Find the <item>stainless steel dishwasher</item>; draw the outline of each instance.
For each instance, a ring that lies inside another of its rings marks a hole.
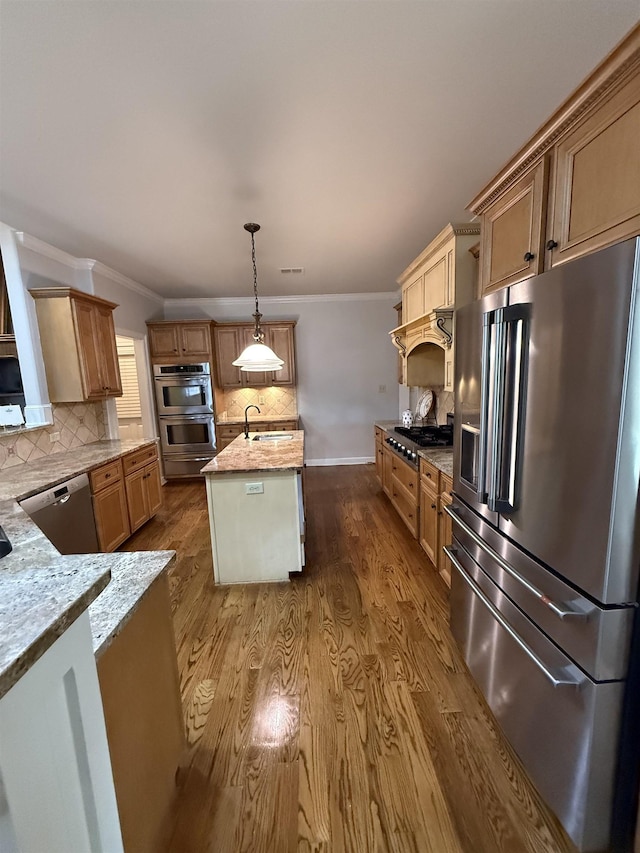
[[[32,519],[61,554],[98,553],[99,549],[88,476],[83,474],[18,502],[20,506]]]

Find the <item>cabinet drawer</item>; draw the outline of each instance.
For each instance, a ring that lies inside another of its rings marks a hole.
[[[91,492],[95,494],[104,488],[122,480],[122,459],[118,459],[89,472],[90,483],[91,487]]]
[[[125,476],[137,470],[141,467],[158,458],[157,445],[153,444],[127,454],[122,459],[124,472]]]
[[[238,424],[226,426],[216,425],[216,433],[219,440],[225,439],[229,439],[231,440],[238,436],[242,431],[242,427]]]
[[[290,431],[294,431],[298,429],[298,424],[297,420],[290,420],[292,421],[277,422],[270,425],[270,430]]]
[[[437,494],[440,490],[440,472],[438,468],[423,458],[420,458],[419,462],[420,466],[420,474],[421,478],[429,482]]]
[[[418,490],[418,480],[419,478],[418,471],[405,463],[394,457],[392,459],[392,471],[393,475],[412,496],[417,500]]]
[[[381,443],[384,441],[385,435],[385,431],[378,427],[375,427],[375,438],[376,442]]]
[[[391,499],[395,508],[411,532],[413,537],[417,539],[418,533],[418,508],[417,497],[412,501],[406,494],[403,488],[398,486],[398,481],[393,476],[391,488]]]

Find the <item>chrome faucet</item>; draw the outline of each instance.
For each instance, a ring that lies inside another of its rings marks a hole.
[[[245,414],[244,431],[245,439],[249,438],[248,410],[254,408],[260,413],[260,409],[254,405],[248,405],[245,409]]]

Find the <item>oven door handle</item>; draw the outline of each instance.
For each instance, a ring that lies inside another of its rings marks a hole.
[[[178,414],[174,415],[160,415],[159,417],[160,421],[174,422],[178,420],[182,421],[185,420],[191,420],[212,421],[214,416],[211,414],[207,414],[185,415]]]
[[[485,606],[496,620],[505,630],[554,687],[579,687],[583,679],[555,675],[510,625],[495,606],[484,593],[475,581],[470,577],[456,557],[457,551],[445,545],[443,550],[461,577]]]
[[[539,601],[548,608],[561,620],[571,619],[576,620],[585,620],[588,616],[588,612],[580,610],[575,610],[563,603],[556,603],[534,585],[521,575],[468,525],[455,512],[457,505],[449,506],[445,505],[444,510],[461,529],[473,540],[475,544],[491,558],[511,577],[522,585]]]

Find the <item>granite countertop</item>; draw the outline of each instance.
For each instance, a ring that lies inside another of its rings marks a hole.
[[[265,422],[272,423],[297,421],[300,415],[296,414],[292,415],[271,416],[267,415],[263,416],[252,416],[249,422],[250,427],[252,423],[263,423]],[[239,418],[216,419],[216,425],[220,426],[231,425],[239,425],[244,426],[244,417],[237,417]]]
[[[434,448],[422,448],[418,450],[418,455],[427,460],[447,476],[453,477],[453,447],[438,447]],[[398,426],[402,426],[401,421],[377,421],[373,425],[387,431],[391,431]]]
[[[302,468],[304,463],[304,432],[300,430],[286,432],[292,435],[292,439],[280,440],[252,441],[254,435],[264,435],[269,433],[249,433],[249,439],[245,439],[244,435],[240,435],[224,449],[201,470],[203,474],[236,473],[258,471],[292,470]]]
[[[0,611],[2,638],[0,653],[0,696],[4,694],[88,605],[95,655],[102,654],[122,628],[151,584],[175,560],[175,552],[170,551],[77,555],[61,555],[16,501],[153,442],[140,440],[98,442],[70,451],[4,470],[0,487],[0,522],[13,546],[12,552],[0,560]]]

